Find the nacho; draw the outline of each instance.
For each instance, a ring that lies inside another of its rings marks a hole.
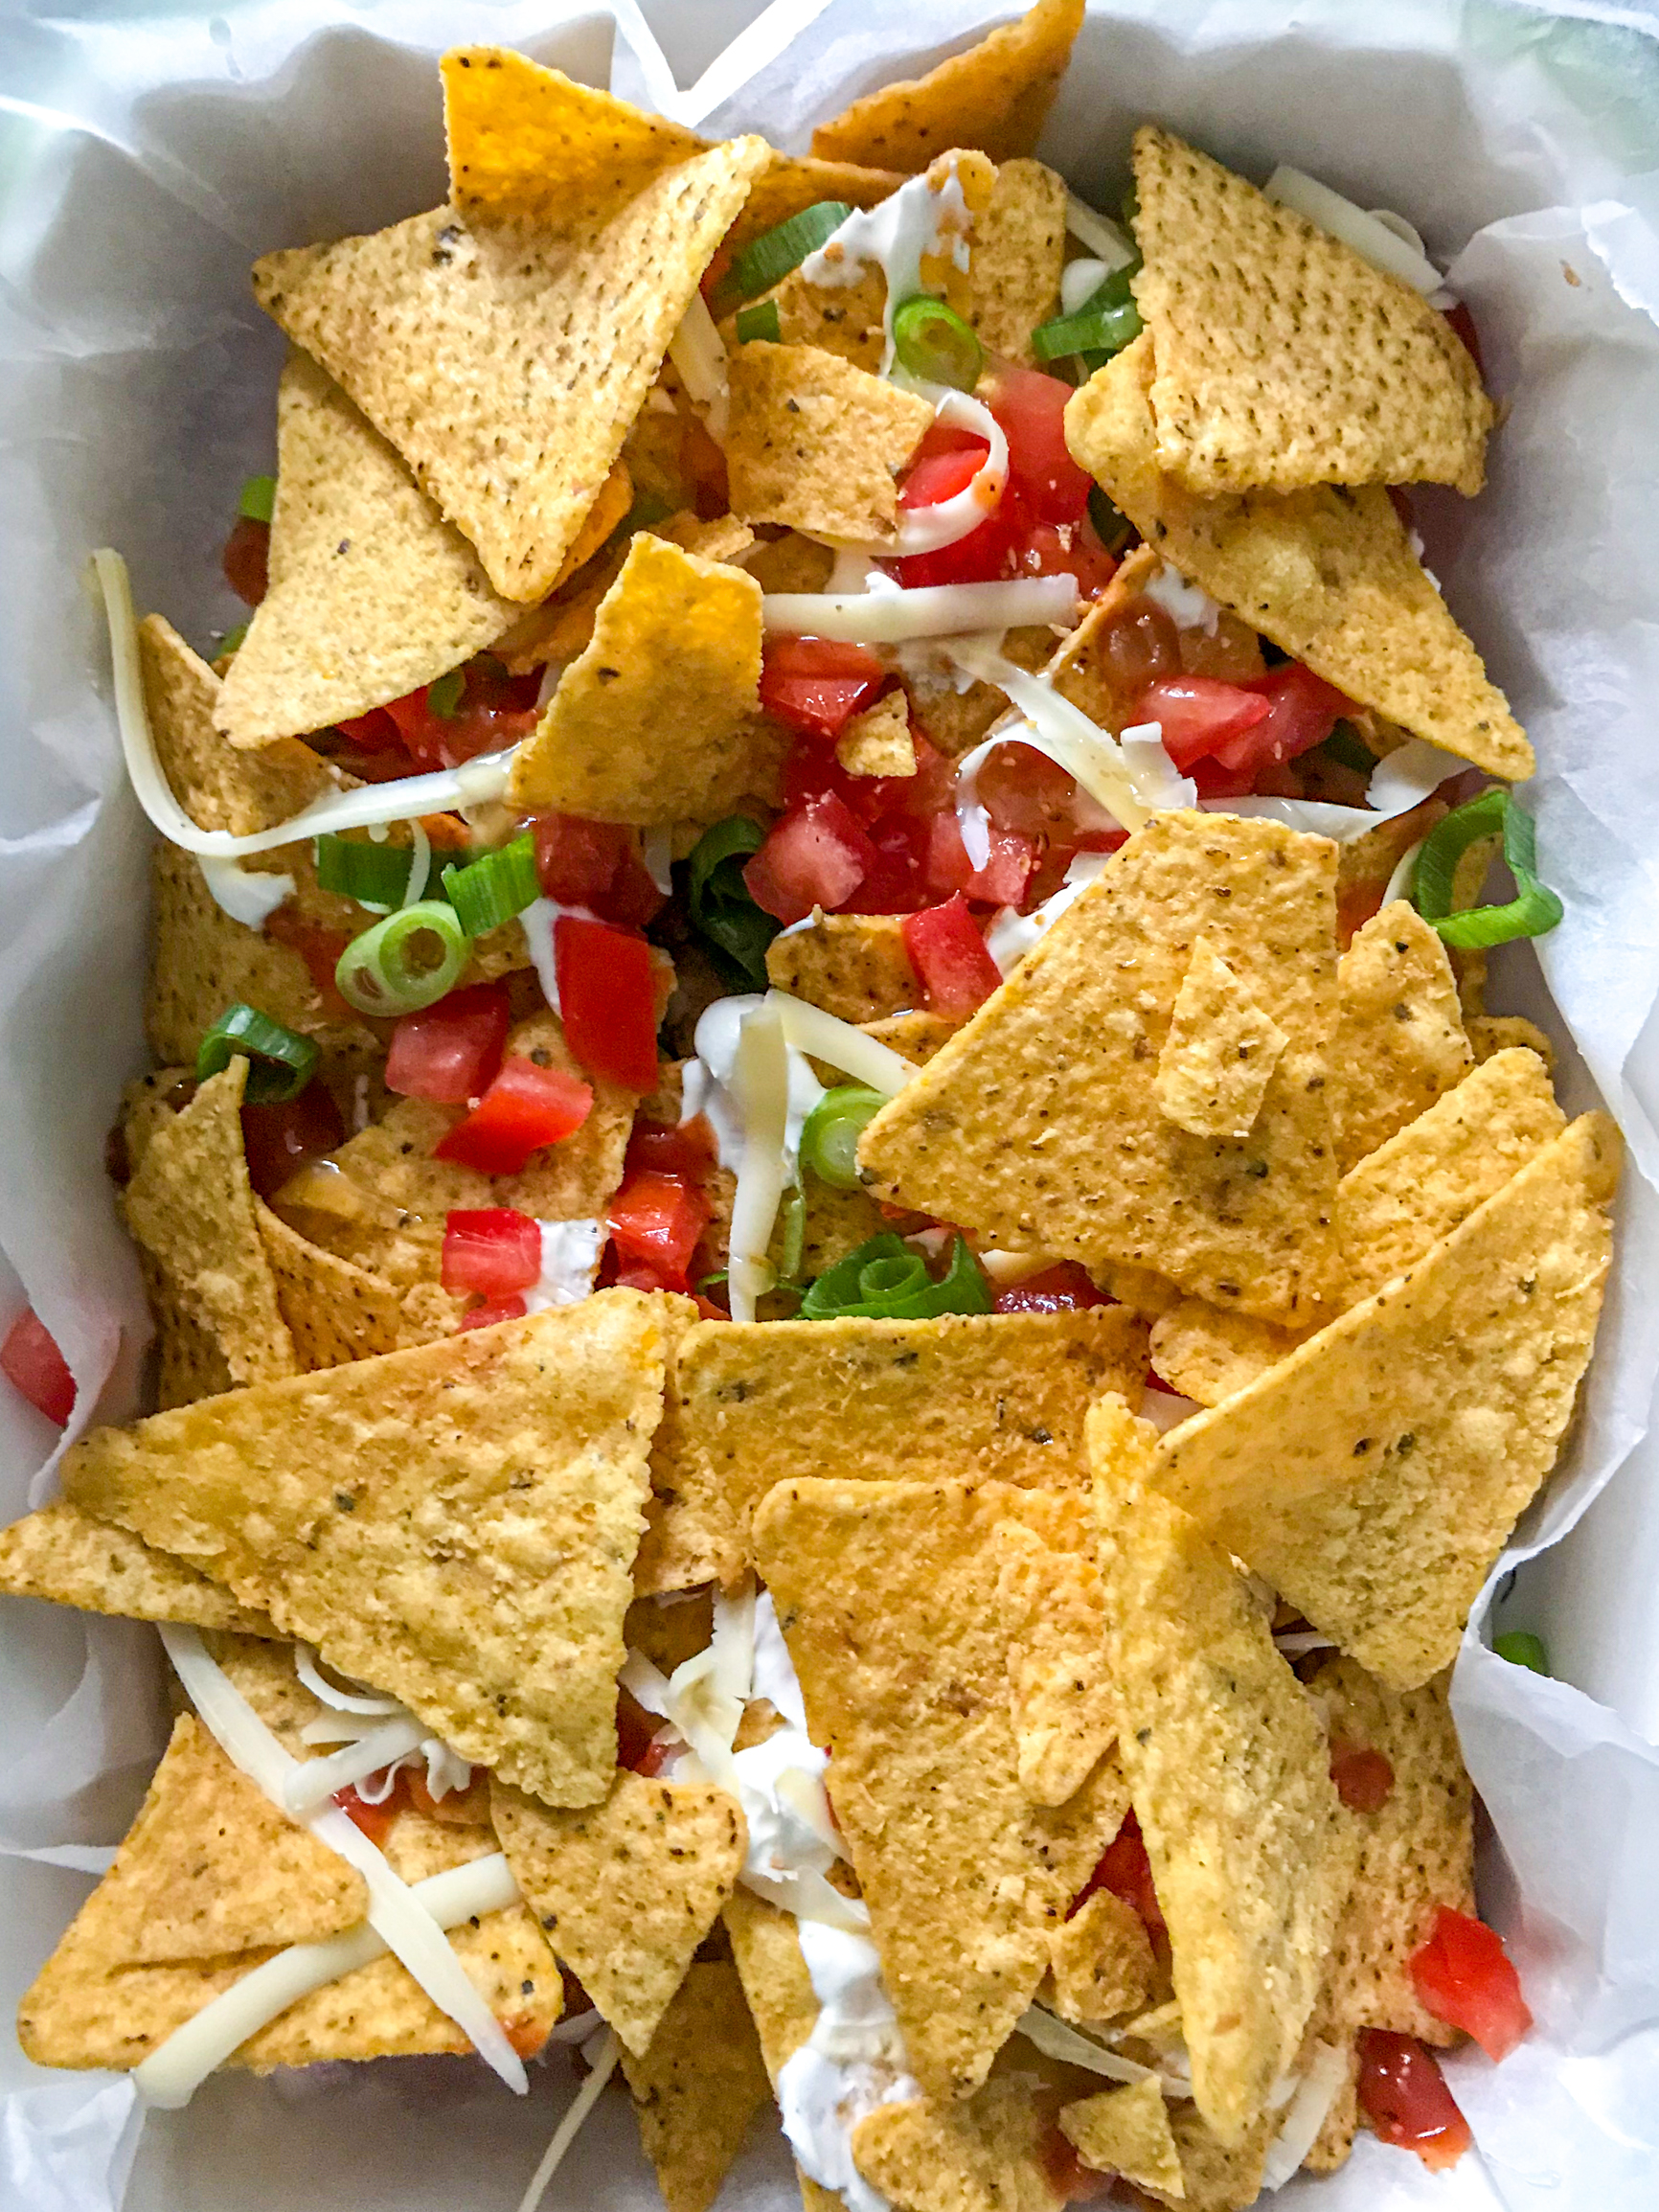
[[[1096,2171],[1115,2173],[1136,2184],[1182,2201],[1186,2193],[1179,2149],[1171,2129],[1164,2095],[1156,2079],[1148,2079],[1130,2086],[1103,2091],[1062,2108],[1058,2126],[1085,2164]]]
[[[852,2131],[852,2156],[860,2176],[899,2212],[1053,2212],[1056,2195],[1046,2154],[1048,2124],[1025,2082],[1014,2078],[989,2081],[965,2102],[947,2103],[925,2100],[883,2104],[858,2120]]]
[[[404,1337],[404,1311],[397,1286],[307,1241],[256,1197],[254,1207],[257,1228],[272,1276],[279,1309],[290,1334],[302,1372],[323,1369],[398,1350]]]
[[[739,346],[730,362],[731,422],[725,442],[733,513],[748,523],[781,523],[823,537],[892,541],[898,529],[897,479],[935,417],[929,402],[821,349],[756,341]]]
[[[727,234],[725,248],[735,256],[748,242],[810,206],[835,201],[855,210],[875,207],[905,180],[898,171],[874,169],[860,163],[786,154],[773,149],[769,164],[760,172],[741,210]]]
[[[730,1958],[693,1962],[659,2022],[648,2050],[639,2056],[624,2048],[622,2065],[640,2123],[642,2140],[669,2212],[708,2212],[739,2154],[754,2117],[769,2101],[770,2086],[740,1979]]]
[[[998,1604],[1009,1639],[1009,1693],[1020,1787],[1034,1804],[1059,1807],[1075,1794],[1117,1736],[1117,1713],[1105,1669],[1102,1642],[1103,1624],[1098,1569],[1087,1551],[1048,1543],[1039,1532],[1012,1518],[995,1532]]]
[[[1474,1062],[1452,972],[1442,939],[1406,901],[1392,901],[1359,930],[1339,962],[1337,1032],[1333,1055],[1332,1095],[1339,1161],[1344,1173],[1459,1083]]]
[[[988,352],[1034,366],[1031,332],[1061,312],[1060,281],[1066,243],[1066,187],[1062,177],[1034,159],[1016,158],[1000,163],[989,205],[975,220],[970,265],[972,307],[969,319]]]
[[[161,768],[178,802],[199,828],[245,836],[283,822],[335,787],[321,758],[289,736],[248,754],[229,746],[217,724],[221,681],[161,616],[149,614],[138,626],[146,710]],[[259,856],[266,868],[281,867],[276,854]],[[178,848],[163,844],[162,852],[185,859]]]
[[[26,1516],[0,1532],[0,1590],[103,1614],[267,1635],[276,1633],[265,1615],[237,1604],[229,1593],[183,1562],[150,1546],[125,1528],[96,1519],[61,1500]]]
[[[1099,2026],[1143,2008],[1149,2001],[1156,1978],[1156,1964],[1146,1926],[1135,1907],[1107,1888],[1093,1891],[1050,1936],[1051,1987],[1045,1987],[1044,2000],[1063,2019],[1079,2026]]]
[[[1196,1136],[1248,1136],[1260,1112],[1273,1073],[1288,1042],[1283,1030],[1256,1003],[1206,935],[1193,942],[1191,959],[1176,996],[1153,1083],[1160,1111],[1177,1127]]]
[[[836,761],[848,774],[859,777],[912,777],[919,769],[906,696],[899,688],[886,695],[871,707],[851,718],[835,743]]]
[[[765,954],[769,984],[853,1024],[866,1023],[909,1011],[923,993],[906,949],[899,916],[826,915],[816,910],[807,923],[774,938]]]

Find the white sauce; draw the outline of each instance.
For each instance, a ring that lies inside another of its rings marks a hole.
[[[826,242],[800,264],[805,282],[830,289],[854,285],[870,266],[880,267],[887,286],[884,321],[886,338],[880,373],[889,374],[896,358],[892,326],[895,310],[904,301],[922,291],[921,263],[925,256],[947,254],[958,270],[967,268],[969,215],[954,159],[942,185],[937,191],[926,174],[911,178],[874,209],[852,211]]]
[[[806,1921],[798,1927],[801,1949],[821,2011],[809,2038],[779,2071],[777,2093],[784,2132],[803,2170],[822,2186],[840,2193],[849,2212],[885,2212],[886,2201],[858,2173],[852,2154],[852,2133],[858,2121],[882,2105],[920,2097],[920,2085],[910,2075],[897,2019],[881,1983],[879,1954],[869,1939]]]
[[[557,1015],[561,1012],[558,990],[555,946],[555,924],[562,915],[590,921],[600,919],[582,906],[567,906],[544,898],[533,901],[519,916],[534,967],[549,1008]]]
[[[694,1035],[695,1058],[683,1068],[681,1122],[705,1113],[715,1132],[720,1164],[736,1172],[740,1166],[745,1138],[745,1119],[732,1089],[739,1038],[744,1016],[763,1004],[761,994],[741,994],[715,1001],[701,1015]],[[784,1149],[784,1182],[798,1180],[799,1142],[806,1120],[824,1092],[803,1053],[788,1047],[788,1109]]]
[[[295,895],[295,879],[287,873],[261,873],[245,870],[238,860],[201,856],[197,861],[207,887],[217,906],[234,921],[259,930],[276,909]]]
[[[1112,855],[1088,852],[1077,854],[1067,869],[1061,889],[1026,916],[1010,907],[1001,909],[986,934],[987,948],[1005,979],[1023,955],[1031,949],[1102,870]]]
[[[1156,576],[1142,587],[1143,595],[1164,609],[1179,628],[1202,628],[1207,635],[1216,636],[1222,608],[1219,604],[1198,586],[1185,580],[1166,561],[1160,567]]]
[[[577,1303],[590,1294],[608,1232],[607,1225],[602,1220],[579,1219],[568,1220],[540,1220],[541,1270],[537,1282],[522,1294],[528,1313]]]

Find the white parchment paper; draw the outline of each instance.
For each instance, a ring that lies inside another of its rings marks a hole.
[[[1483,500],[1421,499],[1430,561],[1537,742],[1540,848],[1568,917],[1541,950],[1506,960],[1499,992],[1550,1025],[1564,1048],[1571,1103],[1607,1102],[1630,1139],[1615,1284],[1574,1450],[1497,1575],[1512,1625],[1546,1628],[1568,1680],[1541,1681],[1492,1658],[1473,1623],[1455,1683],[1466,1755],[1492,1821],[1484,1899],[1521,1960],[1539,2032],[1499,2070],[1466,2054],[1451,2069],[1481,2151],[1441,2178],[1364,2135],[1341,2176],[1289,2184],[1281,2201],[1314,2212],[1649,2212],[1659,2198],[1659,1638],[1646,1588],[1659,1559],[1659,1501],[1648,1477],[1659,1304],[1659,555],[1654,539],[1659,370],[1659,54],[1645,11],[1580,6],[1568,17],[1478,0],[1094,0],[1043,149],[1085,196],[1115,200],[1134,124],[1153,114],[1257,177],[1283,159],[1415,220],[1475,310],[1492,385],[1510,403]],[[272,0],[198,16],[14,0],[0,26],[0,1325],[29,1296],[67,1350],[87,1413],[129,1411],[147,1323],[101,1165],[122,1082],[141,1067],[144,827],[122,787],[99,629],[79,580],[86,551],[107,541],[128,554],[138,594],[203,647],[238,617],[216,563],[240,478],[270,462],[279,336],[251,308],[245,266],[259,251],[382,225],[443,194],[437,52],[463,37],[495,38],[715,131],[752,128],[804,149],[812,122],[882,79],[924,68],[1011,10],[981,0],[649,0],[597,9],[518,0],[465,11],[420,0]],[[139,2135],[125,2082],[33,2069],[8,2041],[0,2055],[0,2212],[434,2212],[512,2206],[574,2081],[556,2056],[522,2105],[463,2061],[321,2068],[261,2084],[231,2074]],[[131,1815],[161,1738],[158,1669],[150,1632],[12,1601],[0,1608],[0,2000],[14,2003]],[[638,2212],[657,2201],[624,2104],[603,2102],[548,2201]],[[0,1516],[50,1494],[53,1431],[0,1391]],[[784,2212],[794,2186],[778,2143],[756,2140],[722,2202]]]

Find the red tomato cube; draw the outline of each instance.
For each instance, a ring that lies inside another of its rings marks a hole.
[[[887,680],[887,671],[874,653],[855,644],[816,638],[781,636],[770,637],[764,645],[760,688],[761,704],[768,714],[804,734],[830,741],[838,736],[852,716],[872,703]]]
[[[1437,2018],[1468,2033],[1493,2062],[1500,2061],[1523,2040],[1533,2026],[1533,2016],[1521,1991],[1519,1977],[1498,1933],[1475,1917],[1442,1905],[1429,1938],[1408,1960],[1413,1984],[1423,2006]]]
[[[440,1104],[462,1104],[484,1093],[500,1067],[511,1020],[508,991],[502,982],[489,982],[453,991],[429,1008],[399,1017],[395,1026],[384,1077],[390,1090]]]
[[[511,1056],[473,1109],[448,1130],[434,1148],[433,1155],[492,1175],[518,1173],[534,1152],[573,1134],[585,1120],[593,1103],[592,1086],[560,1069],[541,1066],[527,1057]]]
[[[10,1329],[0,1348],[0,1370],[22,1396],[54,1425],[64,1427],[73,1410],[77,1394],[75,1380],[54,1337],[32,1309],[25,1309]]]
[[[644,1095],[654,1088],[657,1081],[657,1023],[650,949],[644,938],[604,923],[561,915],[555,926],[555,954],[561,1020],[570,1048],[586,1070]]]
[[[441,1266],[442,1286],[450,1292],[474,1291],[492,1299],[530,1288],[541,1273],[541,1241],[539,1224],[534,1218],[511,1207],[471,1210],[452,1209],[446,1218]]]
[[[922,983],[930,1009],[958,1018],[970,1015],[1000,985],[1001,977],[961,892],[945,902],[904,917],[900,926],[907,953]]]
[[[875,849],[852,810],[832,791],[809,801],[776,823],[743,872],[748,892],[761,910],[787,924],[805,919],[817,906],[835,912],[851,899],[875,862]]]
[[[1359,2101],[1375,2132],[1384,2142],[1414,2150],[1426,2166],[1437,2171],[1454,2165],[1472,2141],[1467,2123],[1454,2101],[1432,2053],[1417,2039],[1390,2031],[1364,2029],[1358,2039],[1361,2068],[1358,2088]]]

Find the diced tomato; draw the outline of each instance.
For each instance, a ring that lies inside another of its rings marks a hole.
[[[976,871],[971,867],[954,810],[943,810],[932,817],[926,864],[926,886],[937,897],[959,892],[971,900],[997,905],[1020,906],[1038,855],[1034,839],[992,824],[989,831],[989,853],[985,866]]]
[[[1002,979],[961,892],[945,902],[904,917],[900,926],[907,953],[923,986],[929,1007],[937,1013],[964,1018],[977,1009],[998,987]]]
[[[854,893],[844,903],[840,911],[862,914],[899,914],[913,912],[930,902],[934,895],[926,881],[932,822],[902,813],[894,813],[871,821],[866,832],[875,856]]]
[[[1116,2191],[1116,2175],[1088,2167],[1057,2124],[1045,2132],[1039,2155],[1043,2173],[1057,2201],[1062,2205],[1094,2201]]]
[[[402,1807],[402,1786],[406,1768],[394,1778],[393,1788],[379,1804],[371,1804],[359,1796],[355,1786],[349,1786],[334,1794],[332,1801],[376,1846],[383,1844],[396,1817]]]
[[[255,1194],[268,1201],[300,1170],[336,1150],[346,1140],[344,1123],[331,1093],[321,1081],[312,1081],[294,1100],[242,1106],[240,1118],[249,1176]]]
[[[245,515],[238,519],[225,545],[222,558],[223,573],[233,591],[250,606],[258,606],[266,594],[270,524]]]
[[[492,1326],[502,1321],[524,1318],[528,1311],[523,1295],[512,1293],[494,1300],[483,1301],[464,1312],[457,1325],[460,1332]]]
[[[617,1709],[618,1765],[639,1774],[649,1776],[660,1772],[668,1757],[667,1747],[658,1745],[654,1740],[663,1724],[641,1706],[626,1690],[619,1690]]]
[[[1092,600],[1110,582],[1118,564],[1101,544],[1086,515],[1080,522],[1055,523],[1034,518],[1027,520],[1012,544],[1010,573],[1016,578],[1072,574],[1083,598]]]
[[[1180,675],[1160,677],[1149,684],[1127,712],[1129,725],[1155,722],[1160,725],[1164,746],[1177,769],[1184,773],[1200,758],[1216,754],[1225,743],[1249,732],[1269,717],[1270,703],[1256,691],[1200,676]]]
[[[325,1013],[334,1018],[357,1018],[341,994],[334,978],[337,963],[349,941],[346,932],[326,928],[306,916],[294,901],[285,901],[267,917],[262,927],[266,935],[299,954],[307,968]]]
[[[0,1370],[15,1389],[47,1419],[60,1427],[66,1425],[74,1407],[77,1392],[73,1376],[54,1337],[32,1309],[26,1309],[13,1323],[0,1347]]]
[[[1081,521],[1093,480],[1072,458],[1066,444],[1063,418],[1073,388],[1054,376],[1000,359],[989,367],[984,398],[1008,441],[1010,455],[1009,485],[1036,520],[1059,524]]]
[[[951,803],[955,772],[953,765],[913,723],[911,732],[918,771],[911,777],[864,778],[851,775],[841,767],[831,746],[813,738],[798,738],[784,763],[782,805],[791,812],[813,798],[834,793],[862,823],[870,824],[888,814],[923,817]]]
[[[992,1305],[996,1312],[1047,1312],[1080,1310],[1102,1306],[1110,1302],[1077,1263],[1060,1263],[996,1291]]]
[[[1391,1763],[1381,1751],[1335,1739],[1329,1748],[1329,1773],[1342,1803],[1351,1810],[1370,1813],[1380,1811],[1392,1794],[1396,1779]]]
[[[367,753],[393,752],[402,755],[406,748],[397,721],[383,707],[375,707],[357,717],[343,718],[334,725],[356,750]]]
[[[1116,1837],[1098,1862],[1089,1879],[1069,1908],[1067,1918],[1072,1918],[1094,1892],[1104,1887],[1133,1906],[1151,1934],[1163,1934],[1166,1926],[1157,1898],[1149,1862],[1137,1815],[1132,1809],[1125,1815]]]
[[[995,581],[1010,574],[1020,521],[1019,502],[1006,489],[1000,505],[985,521],[949,545],[929,552],[905,555],[893,562],[893,573],[905,588],[920,588],[964,582]]]
[[[568,1137],[584,1123],[593,1102],[592,1086],[558,1068],[539,1065],[526,1056],[510,1056],[476,1106],[435,1145],[433,1156],[492,1174],[513,1174],[522,1169],[534,1152]]]
[[[900,509],[911,512],[944,502],[965,490],[981,469],[989,448],[986,440],[966,438],[952,449],[920,453],[908,469],[899,492]]]
[[[399,1094],[441,1104],[462,1104],[484,1093],[499,1069],[511,1021],[509,995],[504,983],[489,982],[454,991],[427,1009],[400,1017],[395,1026],[385,1070],[386,1087]]]
[[[835,793],[830,793],[781,818],[742,873],[750,895],[763,911],[786,924],[806,918],[816,905],[834,912],[853,895],[875,861],[875,849],[851,809]]]
[[[1491,2060],[1500,2062],[1531,2030],[1534,2018],[1522,1993],[1518,1975],[1498,1933],[1478,1919],[1443,1905],[1439,1908],[1430,1937],[1408,1960],[1414,1987],[1424,2007],[1437,2018],[1469,2034]]]
[[[1478,331],[1471,313],[1466,303],[1459,301],[1443,311],[1446,322],[1472,357],[1478,374],[1485,383],[1484,364]]]
[[[1157,603],[1138,595],[1102,620],[1094,633],[1093,652],[1117,692],[1125,696],[1158,680],[1180,674],[1182,668],[1180,634],[1170,615]]]
[[[635,832],[627,827],[559,814],[544,814],[534,819],[537,876],[545,897],[562,905],[586,907],[604,920],[625,927],[642,928],[658,914],[667,901],[644,865]]]
[[[671,1128],[636,1121],[629,1137],[625,1165],[625,1174],[647,1171],[677,1175],[692,1185],[706,1180],[717,1164],[717,1143],[708,1118],[701,1113]]]
[[[447,718],[434,713],[426,686],[387,704],[385,711],[392,718],[414,763],[424,771],[451,767],[479,755],[503,749],[528,736],[540,718],[535,704],[539,676],[512,678],[486,660],[476,660],[466,666],[463,695],[456,712]]]
[[[1339,950],[1346,950],[1355,933],[1380,910],[1387,882],[1379,877],[1353,881],[1338,891],[1337,928]]]
[[[1389,2031],[1364,2029],[1358,2037],[1360,2066],[1358,2092],[1360,2106],[1382,2141],[1414,2151],[1432,2171],[1453,2166],[1473,2141],[1466,2122],[1453,2099],[1432,2053],[1417,2039]]]
[[[650,949],[644,938],[605,924],[561,914],[555,926],[555,952],[561,1018],[570,1048],[586,1070],[640,1093],[651,1091],[657,1081],[657,1022]]]
[[[1345,696],[1301,664],[1291,661],[1272,670],[1245,687],[1267,699],[1269,714],[1240,735],[1219,742],[1212,752],[1224,769],[1260,778],[1264,768],[1281,766],[1329,738],[1338,718],[1357,711]]]
[[[765,711],[790,727],[813,738],[834,740],[853,715],[872,704],[889,676],[881,662],[863,646],[828,639],[780,636],[767,639],[763,649],[759,698]]]
[[[445,1291],[476,1291],[489,1300],[504,1297],[530,1288],[541,1273],[541,1239],[538,1221],[512,1207],[469,1210],[454,1209],[447,1214],[441,1261],[441,1281]]]
[[[606,1220],[622,1260],[642,1262],[663,1278],[663,1287],[684,1290],[688,1288],[687,1267],[712,1213],[708,1198],[681,1176],[645,1169],[629,1176],[611,1202]]]

